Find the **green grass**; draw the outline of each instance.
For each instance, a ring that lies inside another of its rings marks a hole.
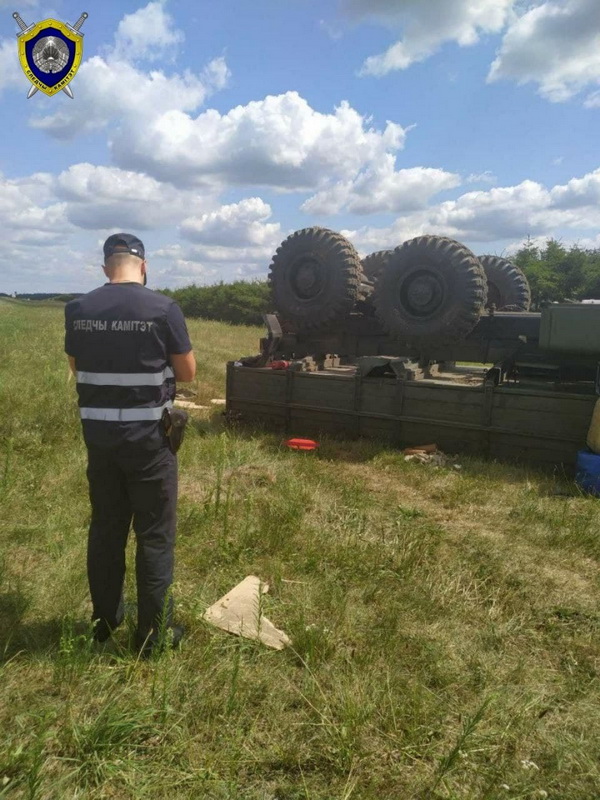
[[[218,412],[199,419],[186,436],[182,454],[175,594],[178,616],[190,631],[181,651],[142,663],[129,648],[134,606],[113,644],[101,649],[91,643],[84,553],[89,516],[85,464],[74,393],[62,348],[61,308],[0,302],[0,798],[197,798],[213,800],[334,800],[548,798],[555,800],[591,800],[600,797],[600,662],[599,513],[597,501],[580,496],[556,496],[556,480],[528,469],[462,459],[462,472],[406,463],[400,453],[375,442],[325,441],[316,455],[288,452],[277,435],[225,430]],[[214,630],[200,620],[204,608],[248,574],[257,574],[272,587],[264,602],[266,615],[291,636],[294,648],[278,653]],[[260,331],[198,321],[189,324],[200,366],[193,390],[201,402],[224,397],[224,362],[256,351]],[[127,588],[130,605],[136,601],[130,552]]]

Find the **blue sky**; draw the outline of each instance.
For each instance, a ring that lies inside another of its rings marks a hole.
[[[100,283],[101,243],[111,233],[121,229],[136,232],[148,246],[151,286],[161,287],[265,276],[275,247],[293,230],[319,224],[344,232],[363,255],[424,233],[449,235],[480,253],[511,253],[528,235],[540,240],[552,236],[588,247],[600,247],[600,3],[596,0],[318,0],[246,0],[89,3],[0,0],[0,99],[3,123],[0,150],[0,291],[87,291]],[[71,85],[76,98],[27,96],[29,84],[18,63],[14,9],[30,24],[52,16],[73,24],[86,9],[84,63]]]

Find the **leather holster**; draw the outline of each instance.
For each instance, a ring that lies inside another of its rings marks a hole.
[[[178,408],[165,408],[161,417],[161,421],[171,452],[175,455],[181,446],[184,437],[185,429],[189,419],[188,412]]]

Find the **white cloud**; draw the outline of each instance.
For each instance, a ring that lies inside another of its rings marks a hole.
[[[184,220],[181,226],[181,233],[191,241],[219,247],[262,247],[266,245],[273,250],[280,237],[280,224],[267,222],[272,216],[271,207],[260,198],[254,197],[243,200],[236,204],[224,205],[219,209],[195,218],[191,217]]]
[[[538,183],[528,180],[511,187],[499,187],[484,191],[469,192],[452,201],[447,201],[427,209],[404,215],[387,228],[366,227],[346,233],[363,252],[396,246],[407,239],[423,234],[446,235],[464,242],[479,243],[521,240],[528,236],[554,236],[565,230],[588,232],[600,227],[600,169],[589,174],[549,189]]]
[[[204,84],[209,94],[223,89],[227,86],[231,76],[231,73],[224,57],[217,57],[210,61],[203,70],[201,76]]]
[[[271,255],[282,236],[279,225],[268,221],[272,214],[270,207],[257,197],[219,208],[214,195],[180,190],[142,174],[83,163],[74,165],[57,176],[41,173],[18,179],[0,178],[0,228],[5,231],[0,247],[1,278],[2,290],[18,291],[55,289],[88,290],[102,280],[98,267],[101,244],[108,232],[116,230],[163,231],[163,236],[173,236],[175,227],[184,221],[193,244],[153,253],[164,269],[153,271],[152,285],[165,285],[166,276],[177,286],[193,280],[207,281],[264,271]],[[74,242],[86,242],[86,249],[74,258]],[[103,233],[90,238],[89,231]]]
[[[207,283],[219,280],[229,280],[237,278],[247,278],[265,277],[274,250],[286,234],[279,234],[276,243],[257,246],[246,246],[208,245],[202,244],[188,245],[174,244],[150,253],[150,265],[156,264],[156,275],[160,276],[159,285],[180,286],[195,282]]]
[[[600,249],[600,233],[595,236],[591,237],[586,237],[576,240],[572,243],[578,245],[582,249]],[[562,242],[566,245],[564,246],[569,246],[569,243]]]
[[[151,2],[144,7],[122,19],[115,34],[114,43],[101,54],[85,59],[72,84],[78,103],[63,103],[58,112],[54,105],[50,114],[32,119],[32,125],[59,139],[70,139],[81,133],[96,131],[112,123],[111,137],[126,136],[140,136],[148,123],[171,111],[192,112],[200,108],[210,94],[223,88],[231,75],[223,57],[214,58],[199,75],[187,70],[182,73],[167,74],[164,70],[155,69],[148,72],[135,65],[138,60],[169,62],[184,34],[175,28],[172,17],[166,12],[162,2]]]
[[[600,209],[600,169],[586,175],[582,178],[573,178],[565,185],[554,187],[551,191],[551,198],[554,207],[560,209],[579,209],[587,207]]]
[[[529,9],[513,21],[505,35],[499,52],[490,69],[488,80],[493,81],[505,78],[516,80],[520,84],[531,82],[538,84],[540,94],[551,101],[560,102],[567,100],[585,88],[600,84],[600,3],[596,0],[571,0],[567,2],[549,1]],[[591,94],[586,103],[592,107],[596,104],[596,94]]]
[[[89,250],[77,251],[75,244],[90,238],[79,229],[123,228],[144,229],[144,218],[152,230],[166,229],[161,236],[176,238],[172,228],[179,222],[181,234],[187,241],[150,252],[151,261],[156,263],[152,285],[172,285],[265,275],[272,254],[287,232],[272,220],[272,208],[257,196],[219,207],[201,207],[207,201],[201,194],[177,191],[174,187],[161,185],[154,178],[117,169],[78,164],[56,177],[41,172],[22,179],[0,179],[0,225],[6,233],[0,246],[0,260],[5,264],[2,284],[7,290],[31,288],[33,278],[37,289],[51,280],[55,288],[86,289],[98,282],[98,241],[91,242]],[[387,228],[366,227],[346,232],[362,253],[396,246],[405,240],[425,233],[451,236],[477,249],[501,248],[530,236],[571,238],[584,246],[593,246],[600,223],[600,169],[551,188],[530,180],[517,185],[464,193],[458,199],[408,210]]]
[[[101,252],[86,251],[69,246],[63,237],[50,240],[32,239],[15,242],[0,242],[0,263],[5,264],[2,274],[2,291],[33,292],[53,292],[88,291],[103,282],[103,276],[100,268]]]
[[[112,48],[85,61],[72,85],[78,103],[47,104],[42,97],[40,108],[50,112],[33,119],[32,124],[57,139],[69,139],[79,134],[108,128],[108,142],[114,164],[122,170],[144,173],[158,181],[189,189],[195,187],[212,192],[231,185],[269,187],[284,191],[324,191],[338,181],[368,183],[371,166],[385,161],[403,147],[408,129],[389,121],[380,130],[345,101],[330,113],[316,111],[297,93],[293,91],[240,105],[223,114],[213,109],[197,113],[210,93],[225,87],[230,74],[224,58],[214,59],[200,75],[189,72],[169,74],[159,70],[145,72],[134,60],[158,53],[168,53],[181,37],[161,2],[152,2],[135,13],[127,15],[119,25]],[[148,25],[150,31],[143,46],[136,43],[138,35]],[[397,201],[381,199],[381,203],[397,208]],[[390,186],[388,192],[398,194],[401,188]],[[391,176],[388,183],[399,180]]]
[[[395,156],[387,153],[358,174],[354,180],[336,183],[326,188],[309,199],[301,207],[307,213],[329,215],[347,211],[358,214],[368,214],[384,212],[400,213],[413,211],[427,206],[429,199],[440,192],[460,185],[460,179],[458,175],[434,168],[418,167],[395,170]]]
[[[32,125],[59,139],[70,139],[80,133],[96,131],[114,122],[116,126],[110,137],[118,137],[124,128],[133,136],[142,132],[149,121],[174,109],[192,111],[201,106],[210,92],[214,89],[214,77],[218,76],[220,87],[223,68],[221,60],[209,66],[202,77],[189,72],[168,76],[160,71],[144,72],[128,62],[94,56],[84,62],[73,82],[73,89],[78,103],[64,103],[60,109],[46,116],[33,118]]]
[[[71,228],[66,217],[66,204],[53,202],[52,183],[52,176],[45,173],[38,173],[26,178],[18,179],[7,179],[0,176],[0,226],[5,240],[12,241],[24,230],[30,230],[49,233],[60,233]]]
[[[265,186],[298,191],[319,188],[324,181],[352,177],[367,164],[403,147],[407,130],[390,121],[382,131],[371,128],[369,122],[345,101],[330,114],[316,112],[296,91],[277,96],[272,96],[237,107],[223,115],[212,109],[194,118],[183,112],[174,110],[155,117],[150,124],[140,125],[135,122],[113,139],[113,155],[119,166],[146,172],[161,180],[170,180],[181,185],[227,184]]]
[[[0,241],[1,291],[34,291],[46,280],[51,281],[61,275],[59,253],[65,254],[67,250],[66,244],[69,240],[74,229],[67,219],[65,203],[57,202],[53,192],[53,177],[46,173],[37,173],[24,178],[8,179],[0,175],[0,229],[3,233]],[[62,271],[66,268],[63,262]]]
[[[394,70],[404,69],[416,62],[423,61],[437,51],[444,42],[454,41],[463,47],[477,42],[483,33],[498,33],[504,26],[515,0],[424,0],[342,0],[342,8],[349,15],[358,20],[369,18],[378,20],[393,28],[402,30],[402,37],[384,53],[369,57],[363,65],[361,75],[382,76]]]
[[[591,93],[588,95],[583,105],[587,108],[600,108],[600,90]]]
[[[68,220],[66,202],[58,202],[54,191],[55,177],[47,173],[36,173],[23,178],[9,179],[0,175],[0,229],[3,233],[0,242],[0,291],[47,291],[78,286],[82,275],[82,259],[74,260],[71,240],[76,229]]]
[[[39,4],[39,0],[19,0],[18,5],[20,7],[34,7]],[[0,0],[0,9],[6,8],[7,9],[14,9],[15,5],[14,0]],[[26,19],[25,22],[29,23],[30,21]]]
[[[163,2],[151,2],[134,13],[125,15],[118,26],[113,44],[105,49],[103,54],[85,58],[72,85],[77,100],[77,104],[65,103],[56,112],[56,101],[51,107],[53,111],[46,116],[34,118],[32,126],[44,129],[57,138],[70,138],[81,132],[94,131],[112,121],[119,121],[124,117],[136,115],[152,116],[174,108],[191,111],[199,108],[209,94],[224,87],[229,77],[229,71],[223,58],[214,59],[199,76],[187,70],[181,74],[167,75],[162,69],[145,72],[135,66],[136,60],[171,62],[177,51],[177,46],[183,39],[183,33],[174,27],[173,18],[165,11]],[[1,90],[21,82],[27,91],[29,84],[19,66],[15,40],[9,39],[0,42],[0,67],[2,78]]]
[[[206,284],[214,282],[219,279],[219,269],[202,263],[201,261],[193,258],[188,258],[188,254],[180,244],[168,246],[148,254],[150,272],[153,276],[153,283],[160,287],[176,288],[194,283]]]
[[[0,42],[0,95],[6,88],[22,86],[25,97],[27,93],[30,85],[19,64],[16,40],[7,39]]]
[[[155,250],[149,256],[158,263],[153,273],[153,285],[165,285],[166,277],[178,286],[194,280],[206,281],[265,273],[272,254],[284,236],[278,223],[272,221],[272,208],[257,196],[220,207],[214,195],[177,189],[169,184],[165,185],[148,176],[115,168],[82,163],[74,165],[57,176],[42,172],[18,179],[0,178],[0,228],[5,231],[0,247],[2,289],[25,291],[32,288],[32,276],[36,274],[35,289],[41,291],[50,283],[75,290],[89,289],[101,279],[98,270],[100,247],[107,234],[115,230],[161,231],[161,237],[174,237],[177,225],[181,225],[181,234],[191,242]],[[73,260],[74,244],[84,241],[86,249]]]
[[[453,41],[462,46],[475,44],[484,34],[498,34],[506,28],[501,46],[488,74],[488,81],[510,79],[522,84],[530,82],[537,83],[540,95],[554,102],[566,101],[584,89],[592,89],[600,84],[600,3],[596,0],[533,0],[527,3],[516,0],[398,0],[342,0],[342,9],[355,20],[373,19],[401,32],[402,36],[386,52],[369,57],[363,64],[361,75],[383,76],[394,70],[404,69],[431,56],[444,42]],[[592,91],[583,102],[587,108],[600,107],[600,91]]]
[[[535,182],[527,180],[516,186],[494,188],[486,192],[478,191],[465,194],[456,200],[441,204],[432,214],[432,220],[437,232],[447,231],[449,235],[485,240],[490,238],[504,238],[517,236],[524,230],[535,230],[540,224],[539,213],[547,209],[550,203],[547,189]]]
[[[319,19],[319,25],[320,29],[333,41],[339,41],[343,36],[342,30],[324,19]]]
[[[150,230],[176,224],[191,211],[201,212],[214,204],[214,197],[210,195],[179,191],[169,184],[165,185],[145,175],[112,167],[99,166],[83,163],[74,165],[58,176],[55,190],[58,198],[66,202],[66,215],[71,222],[81,228],[93,230],[112,228]]]
[[[12,203],[19,206],[27,206],[33,203],[47,203],[53,196],[52,188],[53,178],[51,174],[39,172],[26,177],[11,179],[3,177],[0,173],[0,213],[10,207]]]
[[[486,170],[486,171],[478,173],[472,173],[467,177],[466,182],[469,183],[478,183],[489,184],[491,185],[497,183],[498,178],[490,170]]]
[[[149,61],[164,60],[169,58],[173,61],[177,52],[177,48],[184,38],[183,32],[174,28],[172,17],[164,11],[164,2],[150,2],[148,5],[130,14],[126,14],[119,24],[115,38],[115,56],[123,60],[131,60],[144,59]]]
[[[223,59],[214,60],[200,77],[188,73],[168,77],[162,72],[145,73],[132,64],[95,56],[84,63],[77,76],[77,104],[63,104],[59,110],[32,123],[57,138],[68,138],[82,131],[96,131],[113,120],[108,139],[114,162],[122,169],[146,173],[163,182],[169,181],[179,186],[268,186],[290,191],[319,190],[329,181],[354,180],[360,171],[403,147],[408,129],[390,121],[379,131],[345,101],[330,114],[317,112],[295,91],[237,106],[224,115],[213,109],[192,115],[211,91],[222,88],[230,73]]]

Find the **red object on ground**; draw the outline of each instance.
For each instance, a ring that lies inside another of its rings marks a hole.
[[[292,362],[283,360],[278,361],[274,361],[266,365],[272,369],[288,369]]]
[[[305,451],[312,451],[318,449],[319,443],[315,441],[307,439],[293,438],[286,441],[285,443],[287,447],[294,450]]]

